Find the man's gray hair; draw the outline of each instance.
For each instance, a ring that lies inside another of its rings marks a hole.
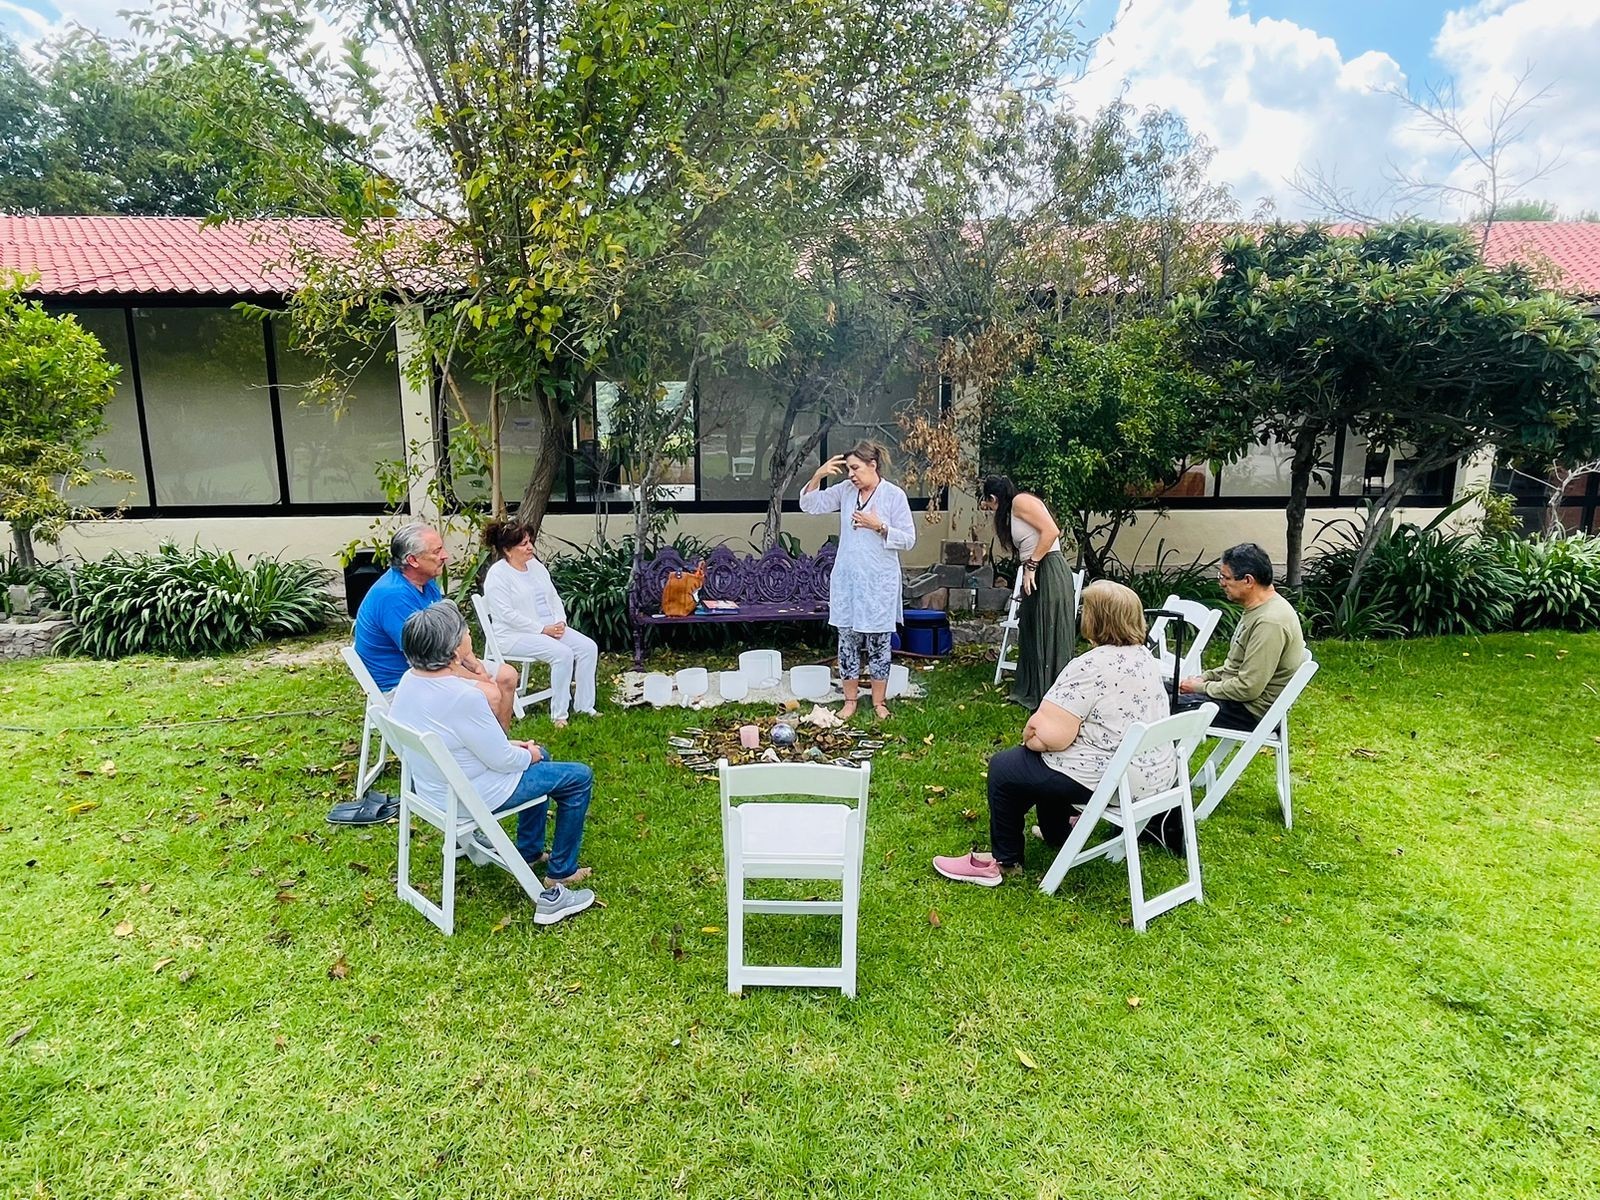
[[[403,625],[401,639],[402,652],[412,668],[431,671],[441,670],[450,665],[468,625],[458,607],[452,600],[442,600],[412,614]]]
[[[425,522],[418,521],[409,523],[397,529],[391,540],[390,549],[390,562],[393,567],[403,568],[408,558],[423,552],[425,547],[425,535],[431,527]]]

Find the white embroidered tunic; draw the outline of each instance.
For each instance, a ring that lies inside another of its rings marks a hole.
[[[801,511],[814,514],[838,511],[841,516],[838,549],[831,577],[828,621],[833,627],[864,633],[893,632],[902,616],[900,551],[913,549],[917,535],[905,491],[887,480],[881,480],[863,506],[856,485],[846,480],[830,487],[800,494]],[[852,518],[856,510],[875,514],[887,524],[884,533],[853,527]]]

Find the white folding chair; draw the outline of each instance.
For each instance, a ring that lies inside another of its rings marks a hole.
[[[1202,670],[1202,655],[1222,616],[1222,612],[1195,601],[1183,599],[1175,595],[1169,595],[1160,607],[1180,614],[1186,624],[1194,629],[1194,639],[1183,655],[1178,671],[1182,678],[1197,674]],[[1168,628],[1172,618],[1158,617],[1151,625],[1149,633],[1164,676],[1170,676],[1174,668],[1175,652],[1168,639]]]
[[[535,903],[544,887],[500,823],[504,819],[548,800],[542,795],[511,807],[492,812],[466,777],[436,732],[421,733],[393,721],[387,712],[374,713],[373,720],[401,761],[398,864],[396,888],[398,897],[422,913],[447,936],[453,933],[456,860],[468,854],[467,843],[480,830],[491,845],[488,850],[473,846],[473,862],[496,865],[510,873]],[[436,904],[410,883],[411,817],[420,817],[443,833],[443,866],[441,900]],[[447,782],[447,800],[443,807],[414,791],[412,766],[421,758],[426,758]]]
[[[507,656],[502,649],[486,597],[481,594],[472,594],[472,602],[484,635],[486,662],[514,664],[520,666],[520,678],[517,692],[513,699],[515,716],[521,718],[530,707],[553,696],[553,689],[548,688],[537,692],[529,692],[529,678],[531,665],[542,660],[530,657]]]
[[[993,683],[998,686],[1004,672],[1016,670],[1018,660],[1007,658],[1008,651],[1019,634],[1020,626],[1019,613],[1021,597],[1022,572],[1019,567],[1006,614],[1001,624],[1003,633]],[[1073,573],[1074,604],[1075,614],[1080,611],[1085,572],[1079,569]]]
[[[388,715],[389,699],[378,687],[354,648],[354,646],[341,646],[340,653],[364,694],[366,702],[360,746],[360,755],[355,786],[355,800],[360,801],[383,771],[388,751],[387,741],[373,720],[376,714]],[[372,750],[371,741],[375,734],[377,738],[376,752]]]
[[[746,985],[838,987],[846,996],[855,997],[859,897],[871,766],[850,767],[816,764],[757,764],[731,767],[724,758],[719,764],[728,909],[728,985],[730,993],[740,994]],[[842,920],[841,964],[837,967],[751,966],[744,959],[744,918],[751,913],[840,916]],[[841,881],[841,900],[760,900],[745,897],[746,879],[820,879]],[[734,805],[733,800],[758,797],[822,797],[834,800],[853,800],[855,805],[772,800]]]
[[[1219,740],[1192,779],[1194,787],[1201,790],[1201,799],[1196,808],[1196,819],[1205,820],[1217,808],[1260,749],[1269,748],[1275,751],[1278,797],[1286,829],[1292,827],[1289,727],[1288,714],[1294,703],[1319,669],[1319,664],[1308,655],[1274,703],[1250,732],[1214,727],[1207,734]]]
[[[1196,709],[1165,718],[1147,726],[1135,723],[1128,731],[1101,780],[1041,883],[1041,890],[1054,894],[1069,869],[1099,857],[1126,860],[1134,928],[1143,933],[1149,920],[1188,900],[1204,903],[1189,770],[1190,758],[1216,713],[1217,705],[1208,703]],[[1174,808],[1180,809],[1184,836],[1187,877],[1183,883],[1154,897],[1145,898],[1137,840],[1140,830],[1153,818]],[[1152,796],[1134,799],[1128,774],[1134,756],[1164,745],[1173,746],[1178,760],[1174,785]],[[1095,846],[1087,845],[1099,821],[1105,819],[1120,830]]]

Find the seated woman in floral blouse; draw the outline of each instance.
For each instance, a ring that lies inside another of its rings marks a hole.
[[[1143,607],[1138,595],[1123,585],[1101,579],[1084,589],[1079,629],[1093,648],[1073,660],[1061,673],[1023,729],[1021,745],[1001,752],[990,760],[988,774],[991,852],[933,858],[934,869],[948,879],[991,887],[1022,869],[1026,813],[1036,806],[1040,834],[1053,849],[1064,845],[1074,820],[1073,812],[1088,802],[1131,725],[1152,723],[1170,715],[1169,699],[1156,659],[1147,647]],[[1173,785],[1177,757],[1169,744],[1135,758],[1129,770],[1135,796],[1147,796]]]

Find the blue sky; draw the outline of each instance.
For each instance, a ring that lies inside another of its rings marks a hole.
[[[1066,87],[1070,103],[1088,113],[1120,97],[1140,108],[1155,106],[1176,110],[1217,149],[1214,172],[1232,187],[1246,212],[1265,200],[1287,217],[1313,214],[1290,182],[1298,169],[1318,168],[1379,205],[1395,173],[1409,173],[1470,188],[1478,182],[1450,145],[1420,129],[1388,92],[1453,81],[1467,126],[1474,131],[1525,70],[1532,89],[1548,88],[1521,141],[1507,157],[1513,179],[1545,173],[1525,186],[1525,195],[1551,201],[1566,213],[1600,208],[1600,0],[1085,0],[1081,12],[1086,34],[1101,37],[1085,76]],[[33,42],[72,21],[113,34],[126,33],[126,0],[0,0],[0,28]]]

